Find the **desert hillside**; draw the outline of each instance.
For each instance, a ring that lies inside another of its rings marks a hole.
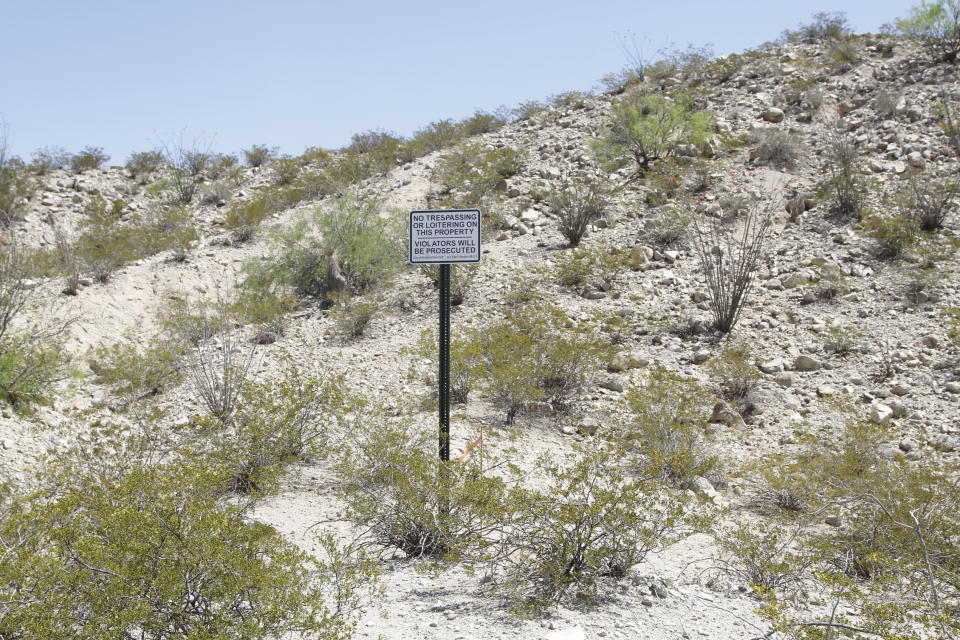
[[[408,139],[378,130],[357,134],[347,148],[279,157],[267,145],[244,150],[244,161],[180,140],[111,168],[91,148],[71,157],[41,152],[30,162],[3,158],[4,250],[0,281],[0,639],[43,638],[806,638],[953,638],[960,634],[960,290],[959,279],[960,69],[928,36],[849,34],[838,21],[822,20],[761,49],[715,58],[693,48],[634,63],[594,93],[569,92],[504,113],[431,123]],[[407,265],[407,214],[413,209],[480,208],[484,227],[481,263],[453,266],[451,459],[437,465],[437,269]]]

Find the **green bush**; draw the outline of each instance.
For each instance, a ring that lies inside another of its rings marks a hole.
[[[555,192],[550,199],[550,211],[558,220],[560,232],[572,247],[577,247],[589,226],[604,216],[609,205],[609,191],[597,180],[583,182],[577,181],[562,190]]]
[[[471,456],[463,463],[438,463],[436,433],[417,430],[407,421],[386,419],[378,407],[361,407],[354,421],[357,428],[353,429],[336,455],[338,475],[343,479],[341,489],[347,505],[346,516],[363,530],[362,544],[384,551],[399,550],[408,557],[456,560],[465,555],[479,557],[478,552],[489,544],[488,537],[503,525],[502,507],[505,482],[492,474],[484,474],[480,456]]]
[[[507,495],[507,532],[500,542],[491,565],[504,575],[493,574],[493,591],[506,597],[516,614],[536,613],[574,593],[581,602],[596,594],[599,583],[604,578],[616,580],[626,577],[630,568],[644,559],[649,552],[676,541],[679,530],[693,521],[684,512],[683,502],[654,480],[634,477],[624,465],[625,453],[621,443],[608,438],[598,438],[582,445],[574,445],[575,452],[562,462],[544,462],[545,486],[539,490],[514,487]]]
[[[759,160],[784,169],[794,169],[804,150],[802,141],[795,135],[780,128],[771,127],[754,130],[750,133],[749,139],[755,146],[750,156]]]
[[[296,158],[285,156],[273,160],[271,164],[274,174],[274,180],[277,185],[283,186],[292,184],[299,174],[302,168],[301,162]]]
[[[264,145],[259,145],[255,144],[248,149],[243,149],[243,153],[247,163],[251,167],[260,167],[267,163],[277,155],[277,148]]]
[[[382,308],[375,298],[363,296],[338,299],[330,314],[333,320],[344,334],[351,338],[358,338],[364,334],[371,321]]]
[[[333,553],[330,562],[320,562],[302,552],[269,526],[246,518],[248,503],[223,502],[217,489],[224,484],[220,470],[197,460],[121,466],[104,459],[102,446],[80,462],[55,463],[39,478],[48,488],[3,500],[0,525],[0,637],[26,640],[119,637],[235,639],[283,638],[294,631],[306,638],[347,639],[351,634],[350,610],[355,607],[359,588],[370,579],[370,569],[347,564],[342,552],[328,541],[325,546]]]
[[[33,405],[40,404],[47,398],[51,385],[61,377],[64,358],[58,342],[70,321],[65,322],[55,318],[42,318],[42,323],[32,324],[22,324],[22,313],[31,301],[31,289],[26,283],[27,266],[15,236],[7,234],[0,244],[0,402],[8,403],[19,411],[27,411]]]
[[[861,223],[866,233],[877,241],[878,247],[878,256],[885,259],[893,259],[899,257],[916,243],[919,239],[920,229],[916,221],[904,216],[901,211],[890,216],[872,212],[864,216]]]
[[[117,343],[112,346],[99,346],[90,359],[90,367],[96,375],[98,383],[108,386],[116,393],[132,401],[158,394],[167,388],[179,382],[182,377],[180,362],[183,352],[183,347],[162,338],[153,339],[142,351],[128,343]]]
[[[604,290],[608,289],[627,266],[628,256],[622,249],[598,242],[587,246],[580,246],[559,256],[553,271],[553,276],[561,285],[573,288],[581,287],[588,284],[594,285]]]
[[[102,148],[88,146],[78,153],[72,156],[70,160],[71,170],[75,173],[79,174],[87,170],[99,168],[109,160],[109,156],[104,153]]]
[[[920,4],[911,8],[909,17],[897,18],[895,25],[902,34],[917,38],[924,42],[937,57],[947,62],[955,62],[960,52],[960,2],[956,0],[921,0]]]
[[[654,215],[645,223],[645,233],[651,242],[663,246],[671,246],[686,236],[688,230],[692,222],[694,214],[688,209],[681,207],[665,206],[658,209]]]
[[[692,99],[686,94],[680,93],[670,98],[664,96],[632,91],[614,103],[613,112],[605,133],[596,142],[596,148],[602,162],[612,169],[619,169],[632,162],[636,164],[635,178],[641,177],[649,171],[653,162],[676,155],[682,145],[702,145],[710,141],[713,135],[713,122],[711,116],[705,112],[696,110]]]
[[[930,178],[919,177],[911,181],[909,197],[902,203],[906,208],[903,213],[905,217],[912,221],[924,232],[934,232],[942,228],[945,221],[950,212],[956,209],[958,194],[960,194],[960,185],[951,181],[940,181]]]
[[[848,217],[859,217],[865,206],[869,186],[859,165],[859,154],[852,139],[845,134],[839,133],[831,137],[827,151],[827,160],[830,170],[830,176],[820,186],[820,196],[831,201],[831,208],[834,213]]]
[[[713,358],[706,363],[705,368],[716,381],[725,399],[736,404],[741,414],[747,412],[744,403],[747,394],[755,388],[761,376],[758,370],[751,361],[752,353],[749,345],[745,340],[741,339],[730,342],[721,354]]]
[[[298,297],[312,297],[328,301],[342,293],[361,293],[386,280],[395,272],[402,262],[403,255],[399,240],[402,236],[400,216],[381,217],[379,207],[373,202],[361,202],[350,196],[343,196],[303,217],[294,225],[275,234],[272,251],[264,266],[269,277],[280,287],[287,287]]]
[[[25,204],[33,194],[35,186],[32,180],[18,158],[9,156],[7,151],[6,128],[4,124],[0,122],[0,225],[7,225],[12,221],[20,219]]]
[[[624,399],[630,411],[630,420],[622,427],[625,435],[638,455],[638,463],[643,474],[672,482],[684,487],[688,486],[698,476],[702,476],[716,470],[719,464],[717,456],[705,452],[703,428],[710,413],[710,397],[696,381],[672,372],[658,365],[650,370],[643,385],[629,388]]]
[[[934,464],[925,459],[914,465],[895,457],[880,455],[879,445],[893,436],[887,428],[848,414],[842,432],[828,441],[819,436],[811,437],[805,451],[795,460],[775,459],[767,471],[768,477],[810,505],[809,513],[817,520],[800,521],[805,526],[798,546],[803,563],[787,560],[787,572],[796,573],[810,593],[819,593],[828,606],[818,612],[800,610],[788,604],[789,595],[777,587],[761,592],[768,604],[760,611],[778,630],[795,633],[839,623],[884,639],[941,635],[948,638],[960,631],[960,546],[959,471],[954,463]],[[839,527],[818,527],[825,514],[831,515]],[[744,541],[743,551],[753,553],[755,543]]]
[[[30,169],[36,174],[42,176],[55,169],[59,169],[69,166],[72,155],[65,149],[61,147],[48,146],[37,150],[32,155],[32,159],[30,165]]]
[[[845,12],[818,12],[813,15],[810,23],[800,25],[797,31],[786,31],[782,34],[782,38],[789,42],[799,42],[811,44],[821,41],[835,40],[849,33],[849,26]]]
[[[146,176],[156,171],[162,167],[165,161],[163,153],[158,150],[153,150],[149,151],[132,153],[126,163],[125,167],[130,176],[134,178]]]
[[[510,425],[518,414],[539,404],[554,411],[568,411],[587,385],[593,373],[609,356],[609,346],[595,335],[592,327],[571,327],[565,312],[551,304],[534,302],[512,311],[505,317],[483,328],[469,331],[466,350],[477,349],[482,355],[481,365],[483,373],[481,380],[484,395],[496,406],[505,412],[505,422]]]

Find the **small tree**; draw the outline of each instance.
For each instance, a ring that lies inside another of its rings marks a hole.
[[[631,92],[616,102],[606,132],[595,144],[603,163],[616,170],[633,161],[638,166],[633,178],[643,177],[655,161],[676,155],[682,145],[701,145],[712,139],[713,123],[711,116],[705,112],[696,110],[692,98],[683,92],[672,98],[639,92]]]
[[[770,214],[755,207],[750,209],[732,225],[725,225],[720,219],[702,220],[695,217],[693,240],[707,284],[715,328],[724,332],[731,332],[740,316],[764,252],[764,244],[772,219]]]
[[[105,162],[109,160],[109,156],[105,154],[102,148],[87,146],[80,152],[72,156],[70,162],[71,168],[73,172],[78,174],[87,170],[101,167]]]
[[[898,30],[905,35],[920,39],[941,59],[947,62],[955,62],[960,54],[960,0],[921,0],[920,4],[911,8],[909,17],[898,18],[895,23]]]

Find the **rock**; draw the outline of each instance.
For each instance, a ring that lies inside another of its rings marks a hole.
[[[582,432],[592,436],[596,434],[598,430],[600,425],[594,418],[587,417],[582,419],[579,426],[579,430]]]
[[[960,383],[956,382],[948,382],[944,387],[945,391],[949,393],[956,394],[960,394]]]
[[[8,439],[2,439],[4,440],[0,441],[0,447],[1,445],[4,450],[12,450],[14,446],[14,442],[12,440]]]
[[[932,440],[931,444],[935,450],[942,452],[952,452],[957,448],[957,444],[946,435],[942,434]]]
[[[260,330],[250,339],[254,344],[263,345],[273,344],[277,341],[278,337],[275,332],[264,330]]]
[[[910,388],[902,383],[896,383],[890,387],[890,393],[898,396],[903,396],[910,393]]]
[[[919,151],[913,151],[908,154],[907,158],[907,162],[910,166],[915,168],[922,169],[925,167],[926,162],[922,155]]]
[[[691,360],[696,364],[702,364],[710,359],[710,353],[707,349],[702,349],[695,352]]]
[[[781,359],[774,359],[765,361],[757,363],[758,368],[762,373],[769,374],[775,374],[784,371],[784,365]]]
[[[575,435],[578,431],[576,427],[570,425],[566,425],[561,428],[561,432],[565,435]]]
[[[898,444],[899,449],[905,453],[918,450],[918,443],[914,440],[910,438],[902,438]]]
[[[774,123],[779,123],[783,121],[784,117],[784,111],[778,108],[774,107],[770,107],[764,111],[762,115],[762,119],[767,122]]]
[[[802,406],[802,404],[798,398],[789,393],[780,391],[775,393],[775,398],[785,406],[789,410],[793,412],[799,411]]]
[[[775,290],[779,291],[784,289],[784,286],[779,278],[773,278],[764,282],[764,288],[771,290]]]
[[[645,367],[649,364],[649,360],[636,351],[629,352],[620,352],[613,357],[608,365],[608,370],[613,371],[623,371],[628,369]]]
[[[624,391],[624,385],[620,382],[613,379],[602,381],[599,385],[602,388],[619,393]]]
[[[822,367],[822,363],[818,360],[806,355],[801,355],[796,358],[793,366],[795,370],[808,372],[811,371],[817,371]]]
[[[695,494],[699,495],[708,499],[712,499],[716,497],[717,493],[711,482],[702,476],[696,476],[691,484],[691,488]],[[664,598],[667,596],[657,593],[658,597]]]
[[[783,288],[788,289],[799,287],[812,282],[813,277],[808,271],[800,271],[791,274],[781,280]]]
[[[544,636],[544,640],[586,640],[586,635],[584,629],[579,626],[576,626],[565,629],[551,631]]]
[[[871,406],[870,413],[871,420],[877,424],[881,424],[887,421],[893,416],[893,409],[886,405],[880,403],[876,403]]]
[[[584,299],[593,300],[597,300],[606,298],[608,296],[605,292],[590,288],[584,290],[582,294],[581,294]]]
[[[669,594],[667,587],[659,580],[650,585],[650,593],[661,599],[666,599]],[[704,480],[706,480],[701,477],[697,477]],[[708,480],[707,482],[708,486],[709,484]],[[712,491],[712,484],[711,489]]]
[[[837,516],[827,516],[824,520],[825,524],[834,527],[838,527],[842,526],[842,521],[841,517]]]
[[[679,252],[674,250],[667,250],[662,252],[665,259],[668,263],[675,263],[679,256]]]
[[[639,270],[653,259],[653,250],[649,247],[639,245],[631,248],[628,257],[628,264],[631,269],[635,271]]]
[[[715,404],[711,415],[707,422],[712,423],[716,423],[725,424],[729,426],[746,426],[739,413],[733,409],[730,405],[723,401],[720,401]]]
[[[817,387],[816,392],[817,396],[823,398],[827,398],[836,395],[836,390],[832,386],[828,385],[821,385]]]
[[[894,400],[889,403],[889,405],[893,412],[892,416],[895,418],[903,417],[907,415],[908,411],[906,405],[902,402],[898,400]]]
[[[926,335],[921,340],[923,346],[934,349],[938,348],[939,344],[939,340],[936,336],[930,335]]]
[[[782,388],[787,388],[791,387],[794,383],[794,376],[789,372],[781,372],[775,376],[774,381]]]

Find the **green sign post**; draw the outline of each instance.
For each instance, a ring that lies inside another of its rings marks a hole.
[[[409,263],[414,264],[438,264],[440,269],[439,292],[439,459],[446,463],[450,458],[450,291],[451,265],[459,263],[479,263],[481,254],[480,211],[476,209],[459,209],[455,210],[423,210],[411,212],[409,222]]]

